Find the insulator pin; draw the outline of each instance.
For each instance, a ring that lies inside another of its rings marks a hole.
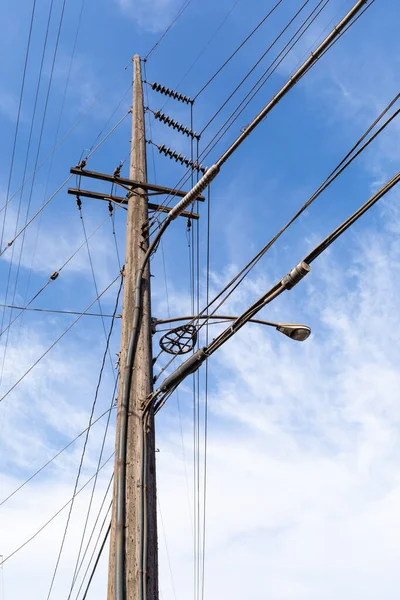
[[[189,104],[193,103],[194,101],[190,98],[170,89],[157,83],[154,83],[150,86],[153,90],[173,98],[184,103]]]

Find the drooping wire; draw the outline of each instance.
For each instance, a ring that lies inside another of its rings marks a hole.
[[[67,76],[64,88],[62,100],[54,139],[53,148],[57,146],[64,108],[72,72],[72,66],[74,61],[78,38],[85,4],[85,0],[81,0],[81,5],[70,58],[69,63]],[[43,213],[40,213],[31,260],[31,264],[25,290],[24,299],[27,297],[31,279],[34,262],[36,255],[43,218]],[[39,78],[35,102],[35,108],[39,90],[39,85],[44,59],[45,50],[47,43],[48,32],[53,4],[52,0],[50,8],[41,65]],[[49,166],[43,198],[47,196],[54,158],[54,153],[51,153]],[[16,293],[16,289],[21,263],[23,247],[25,239],[25,231],[24,233],[20,253],[15,285],[14,294]],[[22,180],[24,183],[26,176],[26,163]],[[20,336],[23,318],[20,323],[19,335]],[[35,177],[36,169],[34,169],[33,180]],[[22,187],[22,194],[25,188]],[[12,313],[9,317],[11,321]],[[29,212],[28,206],[27,217]]]
[[[211,44],[222,28],[240,1],[241,0],[235,0],[233,4],[229,9],[227,13],[222,20],[206,43],[202,49],[178,83],[175,87],[175,90],[178,90],[184,81]],[[169,100],[168,98],[164,104],[161,110],[165,107]],[[199,94],[193,99],[195,100]],[[281,3],[283,0],[280,0]]]
[[[278,0],[275,5],[271,8],[263,18],[250,33],[236,48],[218,69],[214,73],[194,96],[194,100],[196,100],[229,63],[258,30],[268,19],[283,1],[284,0]],[[237,2],[236,2],[233,8],[236,6]]]
[[[83,241],[79,247],[75,250],[61,266],[60,268],[51,275],[47,281],[33,296],[25,306],[21,308],[21,312],[17,314],[8,326],[4,330],[0,332],[0,338],[23,313],[32,303],[47,287],[50,283],[56,280],[61,272],[76,255],[85,245],[87,241]],[[103,226],[107,219],[104,219],[87,238],[90,239]],[[71,311],[71,314],[82,314],[80,313],[76,313]],[[84,313],[87,314],[93,314],[91,313]]]
[[[4,307],[15,310],[28,311],[48,313],[54,314],[77,315],[81,314],[81,311],[63,310],[51,309],[47,309],[35,307],[36,308],[31,308],[15,305],[6,305],[0,303],[0,307]],[[112,318],[113,315],[104,313],[94,313],[88,312],[83,316],[92,316],[99,317]]]
[[[191,4],[192,0],[185,0],[178,11],[174,18],[160,37],[147,54],[144,60],[147,61],[154,52],[161,42],[185,11],[188,7]]]
[[[205,156],[200,158],[203,160],[211,152],[232,126],[250,103],[262,88],[284,59],[294,46],[293,44],[269,73],[263,81],[264,75],[260,78],[233,112],[207,146],[204,150]],[[375,0],[372,0],[343,30],[320,55],[315,63],[319,61],[360,18],[372,5]],[[298,39],[293,43],[297,43],[314,21],[318,15],[326,5],[329,0],[326,0],[325,3],[318,13],[307,26],[305,30],[301,34]],[[227,127],[220,137],[213,145],[211,145],[223,127]],[[303,76],[312,68],[310,67],[304,72]],[[233,118],[232,122],[227,126],[228,121]],[[240,107],[242,108],[237,112]]]
[[[93,568],[86,588],[84,594],[82,598],[82,600],[86,600],[87,595],[100,559],[107,540],[111,530],[111,523],[110,523],[107,530],[104,538],[102,543],[97,557]]]
[[[0,403],[12,392],[39,363],[72,328],[97,301],[98,298],[95,298],[91,303],[63,332],[31,366],[8,390],[0,399]],[[119,273],[98,296],[101,297],[114,285],[121,275]]]
[[[307,5],[311,0],[306,0],[298,10],[294,14],[292,17],[263,53],[237,85],[224,102],[208,121],[201,131],[201,135],[207,129],[223,109],[245,82],[252,73],[277,43]],[[324,0],[320,0],[318,4],[313,8],[310,14],[303,22],[296,32],[295,36],[307,22],[307,21],[314,13]],[[273,63],[270,64],[259,80],[264,76]],[[276,57],[274,61],[276,61]]]
[[[57,189],[42,205],[32,217],[25,224],[8,244],[4,247],[0,253],[0,258],[6,252],[27,228],[36,218],[48,205],[60,191],[68,182],[72,177],[70,174],[67,178]]]
[[[92,254],[90,248],[89,241],[87,235],[86,228],[83,215],[82,207],[82,203],[78,195],[77,199],[77,203],[85,241],[93,283],[95,292],[97,297],[99,297],[99,291],[93,263]],[[101,317],[102,325],[103,330],[106,341],[107,339],[107,334],[106,327],[104,319],[102,306],[99,298],[98,300],[98,306]],[[113,366],[113,361],[110,353],[110,349],[108,347],[108,355],[110,363],[111,369],[112,373],[115,381],[116,379]],[[121,279],[121,287],[122,285],[122,277]],[[119,299],[119,292],[118,297]]]
[[[17,234],[0,253],[0,258],[4,253],[18,238],[41,212],[53,199],[72,177],[71,174],[61,185],[40,208],[24,226]],[[3,316],[1,325],[2,333],[6,330],[7,332],[6,341],[3,353],[2,363],[0,377],[0,384],[1,384],[4,372],[4,369],[8,346],[10,325],[11,325],[13,321],[9,320],[9,324],[6,329],[3,330],[5,310],[5,307],[3,310]],[[10,277],[10,270],[9,275]],[[8,282],[9,284],[9,277]],[[7,304],[7,298],[6,301]]]
[[[101,511],[112,480],[111,479],[97,517],[84,552],[81,559],[81,554],[85,535],[92,504],[97,481],[96,477],[94,481],[89,504],[80,546],[75,568],[69,596],[70,597],[72,590],[75,584],[86,555]],[[116,391],[118,380],[117,378],[114,386],[109,415],[103,437],[101,449],[98,461],[98,467],[101,463],[101,461],[104,450],[106,438],[109,426],[112,406],[114,405]],[[80,558],[81,560],[80,566],[79,563]]]
[[[400,97],[399,93],[395,97],[367,129],[323,182],[295,214],[279,231],[241,270],[207,305],[201,312],[202,316],[227,290],[230,290],[227,295],[223,298],[210,314],[210,316],[214,315],[217,311],[266,253],[279,238],[303,213],[344,171],[370,144],[389,124],[400,113],[400,109],[396,110],[364,144],[360,145],[388,111]],[[189,324],[196,321],[192,320]]]
[[[2,247],[4,239],[4,235],[7,212],[7,208],[9,200],[9,196],[15,156],[19,126],[20,122],[22,104],[24,92],[27,68],[30,50],[30,46],[32,34],[36,4],[36,0],[33,1],[29,29],[27,46],[25,54],[21,88],[17,113],[17,117],[12,150],[11,155],[11,161],[9,174],[6,193],[5,213],[3,219],[2,230],[0,240],[0,248]]]
[[[108,495],[113,479],[113,475],[112,475],[109,482],[105,492],[93,526],[88,540],[84,551],[81,558],[79,556],[76,565],[76,570],[74,573],[73,581],[71,587],[68,598],[70,598],[85,560],[87,554],[89,550],[90,544],[95,533],[96,528],[104,505]],[[86,575],[86,574],[90,566],[91,561],[98,543],[96,542],[93,550],[91,558],[89,560],[87,568],[83,576],[81,584],[82,586]],[[103,526],[112,506],[112,499],[111,501],[102,525],[100,531],[101,532]],[[80,564],[78,563],[80,558]],[[80,590],[78,590],[78,596]]]
[[[71,502],[85,489],[98,473],[94,473],[79,490],[75,493],[74,497],[69,500],[38,530],[28,539],[5,558],[3,560],[0,564],[0,567],[6,563],[10,558],[16,554],[34,539],[60,514],[64,509],[68,507]],[[107,465],[114,456],[114,451],[101,466],[100,471]]]
[[[291,47],[286,53],[280,62],[284,59],[291,50],[299,41],[306,31],[301,32],[301,31],[315,10],[320,5],[323,0],[320,0],[319,4],[314,9],[311,13],[300,26],[289,42],[287,43],[285,47],[278,55],[271,64],[273,64],[283,53],[285,48],[287,48],[291,41],[300,33],[299,37],[294,42]],[[209,149],[212,143],[226,124],[225,122],[208,144],[202,151],[199,156],[199,160],[201,160],[210,154],[213,149],[221,140],[227,132],[227,130],[222,133],[216,143]],[[188,169],[175,186],[176,189],[181,189],[187,182],[191,176],[191,171]],[[168,206],[175,195],[171,194],[167,196],[163,205]],[[322,9],[314,17],[312,22],[314,21]],[[330,0],[325,0],[325,5]],[[310,23],[307,28],[312,24]]]
[[[9,203],[18,195],[21,190],[32,178],[36,173],[47,161],[69,136],[93,108],[109,90],[113,87],[130,65],[131,61],[124,67],[123,71],[118,73],[108,86],[106,86],[82,114],[75,122],[61,139],[45,156],[34,171],[31,172],[29,176],[25,179],[19,187],[8,199],[0,209],[0,213],[5,210]]]
[[[74,486],[73,499],[70,505],[60,547],[47,596],[47,600],[50,598],[56,576],[64,547],[65,542],[74,505],[74,498],[79,482],[84,460],[92,422],[98,398],[107,356],[109,355],[109,348],[115,320],[116,313],[118,309],[119,302],[119,298],[123,283],[123,279],[121,275],[120,285],[118,290],[112,319],[107,337],[95,391],[94,398],[92,403],[88,426],[85,437],[82,451]],[[97,474],[95,476],[83,533],[78,555],[78,563],[79,561],[91,508],[95,489],[97,481]],[[101,463],[105,440],[108,429],[109,419],[111,414],[110,412],[103,440],[97,467],[97,473]],[[112,405],[114,402],[115,391],[117,383],[116,380],[112,397]],[[75,577],[77,565],[76,565],[73,578]]]
[[[26,480],[16,488],[16,489],[0,502],[0,507],[4,504],[10,499],[17,493],[34,478],[39,474],[49,465],[55,460],[72,445],[83,435],[106,415],[112,411],[113,407],[111,407],[104,412],[92,422],[90,426],[81,432],[72,440],[58,452],[41,467],[36,471]]]
[[[22,179],[23,182],[26,176],[35,120],[43,69],[46,50],[53,6],[53,0],[50,5],[43,45],[41,60],[36,88],[34,104],[25,156],[25,160]],[[17,288],[18,279],[22,256],[25,234],[24,232],[20,249],[17,271],[11,304],[14,304]],[[12,246],[11,258],[9,262],[9,267],[5,295],[5,303],[7,303],[8,294],[15,249],[15,243]],[[21,190],[16,218],[14,236],[18,233],[19,220],[23,197],[24,187]],[[0,382],[1,384],[5,358],[7,352],[8,342],[8,332],[3,354],[3,359],[2,372],[0,376]],[[5,308],[3,308],[0,330],[3,330],[5,314]],[[27,220],[32,193],[29,199],[28,208],[26,213],[25,224]],[[9,322],[9,326],[12,319],[12,311],[10,311]],[[1,242],[0,248],[3,246]]]
[[[94,545],[93,550],[81,582],[80,586],[76,595],[76,600],[78,599],[81,590],[88,572],[96,550],[101,537],[102,532],[107,519],[107,517],[111,510],[112,506],[112,499],[105,516],[102,524],[97,538]],[[85,556],[88,550],[91,539],[94,534],[97,523],[100,517],[100,513],[103,505],[103,502],[99,512],[98,517],[92,530],[92,533],[87,546],[85,550],[84,556]],[[113,474],[108,485],[106,492],[107,494],[113,480]],[[78,571],[79,572],[83,565],[84,557],[83,558],[80,565]],[[106,493],[103,501],[104,502],[106,498]]]
[[[75,581],[76,581],[78,568],[87,528],[93,502],[97,481],[97,476],[94,480],[88,507],[84,526],[77,558],[68,599],[70,598]],[[101,382],[101,378],[105,363],[105,357],[109,352],[110,341],[115,321],[116,314],[119,304],[120,295],[123,285],[123,277],[121,277],[120,287],[118,291],[112,320],[106,344],[106,349],[103,360],[95,395],[94,406],[96,403]],[[98,460],[98,466],[100,465],[102,459],[111,416],[111,410],[115,400],[118,381],[118,377],[116,377],[113,390],[108,418],[103,436],[102,443]],[[94,409],[93,405],[91,417],[93,417]]]

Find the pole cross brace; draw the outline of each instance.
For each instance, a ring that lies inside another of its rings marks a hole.
[[[128,198],[98,192],[94,192],[86,190],[82,190],[77,188],[68,188],[68,194],[76,196],[85,197],[100,200],[107,201],[111,201],[115,203],[120,204],[124,206],[128,204]],[[172,209],[172,207],[148,203],[149,210],[162,212],[169,213]],[[199,220],[199,214],[190,212],[183,211],[180,216],[195,220]]]
[[[75,167],[70,169],[70,173],[75,175],[88,177],[110,182],[124,186],[128,186],[132,189],[141,189],[147,192],[152,192],[155,194],[165,194],[182,198],[186,196],[187,192],[164,186],[154,185],[156,184],[143,183],[123,177],[85,170],[81,168]],[[204,201],[205,197],[199,194],[194,200]]]

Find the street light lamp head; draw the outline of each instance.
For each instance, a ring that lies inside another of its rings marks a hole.
[[[278,324],[276,327],[277,330],[292,339],[296,341],[305,341],[309,337],[311,333],[311,329],[306,325],[294,324]]]

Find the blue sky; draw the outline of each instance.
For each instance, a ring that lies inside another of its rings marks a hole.
[[[233,599],[312,600],[397,598],[399,538],[399,374],[398,370],[399,222],[398,193],[395,189],[318,261],[305,281],[263,311],[264,319],[308,323],[314,334],[305,344],[296,344],[271,330],[248,325],[209,361],[210,386],[209,403],[207,533],[205,597],[229,596]],[[280,103],[225,166],[211,187],[211,293],[215,293],[260,249],[312,193],[397,92],[399,7],[387,0],[377,0],[361,19]],[[177,0],[111,0],[101,5],[85,0],[74,54],[71,60],[81,3],[66,3],[40,147],[37,151],[62,2],[55,2],[26,171],[29,175],[59,141],[68,136],[37,172],[31,192],[30,184],[9,203],[5,228],[5,244],[23,222],[31,195],[30,216],[64,182],[70,170],[125,115],[124,121],[88,161],[89,169],[110,172],[129,155],[131,56],[147,54],[181,6]],[[3,498],[87,426],[105,342],[101,319],[84,317],[0,404],[0,483]],[[190,385],[185,385],[158,416],[160,598],[177,599],[193,596],[193,447]],[[398,124],[396,120],[275,245],[223,310],[239,314],[398,170]],[[146,77],[192,97],[273,5],[272,1],[194,0],[146,62]],[[27,230],[22,249],[21,238],[1,256],[2,303],[11,272],[7,303],[24,304],[83,242],[83,231],[75,201],[64,188]],[[7,556],[53,515],[71,496],[82,447],[81,439],[0,509],[0,554]],[[9,4],[3,11],[0,110],[0,196],[5,202],[32,2]],[[32,542],[4,564],[2,599],[25,597],[46,598],[67,514],[66,510]],[[172,224],[153,262],[153,313],[160,318],[190,313],[189,266],[185,219]],[[193,127],[199,132],[301,4],[299,0],[284,0],[271,18],[195,102]],[[28,312],[10,327],[0,389],[3,395],[74,320],[73,316]],[[204,163],[210,166],[354,2],[330,0],[318,19]],[[85,245],[31,306],[82,311],[97,297]],[[49,5],[47,0],[36,9],[10,192],[13,196],[22,183]],[[84,199],[84,223],[89,236],[101,224],[89,243],[99,292],[118,275],[119,266],[107,204]],[[67,598],[90,491],[89,487],[78,496],[52,599]],[[149,148],[149,180],[173,187],[185,171]],[[95,413],[99,415],[110,405],[115,373],[111,366],[119,347],[119,325],[117,321]],[[148,138],[190,156],[190,143],[148,116]],[[145,104],[189,125],[189,108],[147,89]],[[81,479],[82,484],[95,472],[105,422],[104,418],[92,429]],[[267,58],[201,138],[200,151],[265,68]],[[201,206],[201,297],[205,297],[205,244],[207,205]],[[106,598],[106,556],[89,597]],[[117,209],[114,227],[121,257],[124,253],[125,212]],[[93,514],[98,510],[112,471],[106,466],[100,475]],[[104,313],[113,313],[117,284],[100,299]],[[113,452],[114,414],[103,457]],[[81,187],[110,190],[88,179]],[[0,366],[7,338],[3,333]]]

